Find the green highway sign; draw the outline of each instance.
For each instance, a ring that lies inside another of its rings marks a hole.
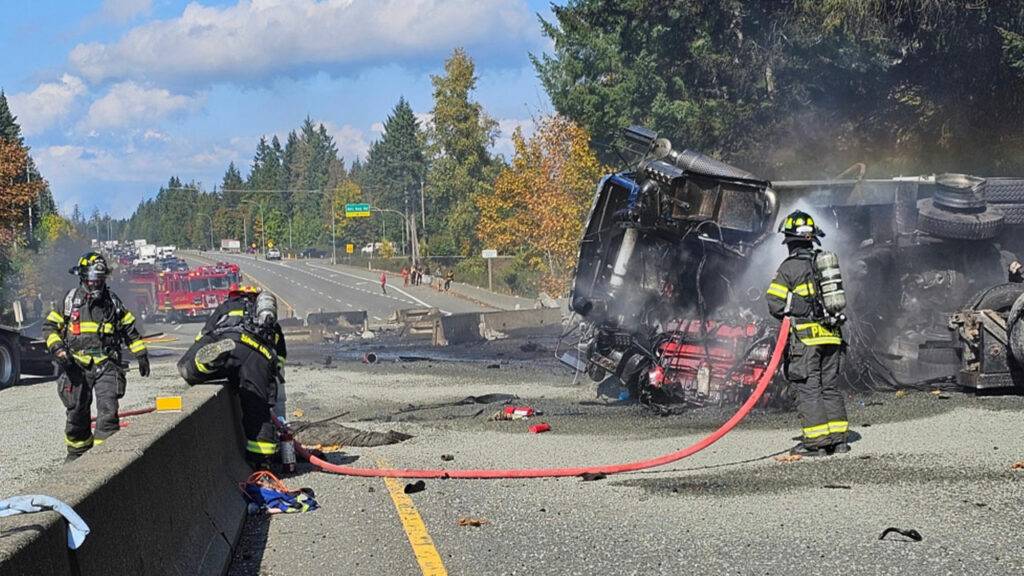
[[[371,217],[370,205],[366,203],[351,203],[345,205],[345,214],[346,218]]]

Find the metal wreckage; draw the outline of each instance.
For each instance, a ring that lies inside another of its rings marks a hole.
[[[778,215],[798,207],[813,214],[827,231],[828,264],[819,265],[818,293],[834,291],[836,313],[844,315],[843,331],[847,349],[843,380],[852,390],[877,391],[904,388],[1011,388],[1024,385],[1017,359],[1024,365],[1024,284],[1006,282],[1006,271],[1024,236],[1024,179],[976,177],[958,174],[880,179],[853,178],[824,181],[768,181],[697,152],[673,150],[671,142],[640,126],[625,130],[625,138],[638,158],[632,169],[606,176],[599,184],[581,242],[569,307],[580,317],[578,351],[587,374],[597,382],[614,375],[627,395],[653,406],[733,404],[744,400],[766,367],[776,324],[767,314],[764,292],[786,251],[775,236]],[[784,379],[778,378],[763,400],[765,405],[787,405],[792,401]],[[835,268],[836,258],[842,262],[842,277]]]

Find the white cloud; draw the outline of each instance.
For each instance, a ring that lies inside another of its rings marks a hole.
[[[340,155],[348,166],[357,158],[365,160],[369,144],[367,140],[367,135],[364,131],[349,124],[338,125],[329,121],[314,121],[315,125],[323,124],[329,135],[333,137],[336,146]],[[371,130],[376,130],[375,126],[381,123],[375,123]],[[381,124],[381,132],[384,125]]]
[[[536,129],[536,125],[532,119],[500,119],[498,122],[499,134],[492,147],[492,152],[496,154],[503,154],[507,160],[511,158],[515,152],[512,136],[517,128],[521,129],[524,137],[528,138],[533,135]]]
[[[201,103],[198,98],[173,94],[165,89],[144,87],[129,81],[113,85],[107,94],[92,103],[86,116],[82,121],[80,127],[85,130],[120,128],[144,122],[151,122],[165,117],[173,113],[195,108]]]
[[[192,1],[178,18],[155,21],[138,26],[113,43],[78,44],[68,55],[72,66],[92,81],[131,79],[161,82],[242,81],[280,74],[390,62],[400,59],[435,60],[460,45],[475,52],[503,58],[541,45],[535,19],[523,0],[241,0],[231,7],[210,7]]]
[[[169,140],[169,138],[167,134],[155,129],[149,129],[144,132],[143,136],[143,140],[148,142],[150,141],[165,142]]]
[[[32,92],[9,95],[9,101],[13,112],[18,118],[25,135],[33,135],[43,132],[68,115],[76,98],[86,93],[86,86],[80,78],[65,73],[59,82],[41,84]]]
[[[134,19],[139,16],[147,14],[152,10],[152,0],[104,0],[100,12],[100,16],[105,19],[111,20],[117,23],[125,23]]]

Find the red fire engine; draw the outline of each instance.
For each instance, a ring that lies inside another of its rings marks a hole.
[[[160,315],[169,321],[176,321],[208,315],[226,298],[230,290],[239,286],[242,277],[239,268],[236,264],[221,262],[215,265],[198,267],[186,272],[158,272],[150,267],[138,267],[127,274],[126,300],[129,306],[140,312],[143,316]]]

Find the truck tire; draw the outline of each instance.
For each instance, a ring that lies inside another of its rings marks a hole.
[[[971,299],[968,304],[971,310],[982,310],[987,309],[1002,313],[1009,312],[1016,302],[1024,293],[1024,284],[1020,283],[1005,283],[990,287],[975,294]]]
[[[1019,225],[1024,224],[1024,203],[1019,204],[991,204],[1000,210],[1004,215],[1004,223],[1007,225]]]
[[[984,187],[984,195],[986,200],[995,203],[1024,203],[1024,179],[1008,178],[988,178]]]
[[[918,230],[939,238],[973,240],[991,239],[997,235],[1004,223],[1004,217],[1000,210],[990,205],[982,212],[974,213],[963,213],[944,210],[934,205],[932,197],[918,201]]]
[[[20,375],[20,348],[16,340],[17,336],[5,334],[0,334],[0,389],[8,387],[17,383]]]

